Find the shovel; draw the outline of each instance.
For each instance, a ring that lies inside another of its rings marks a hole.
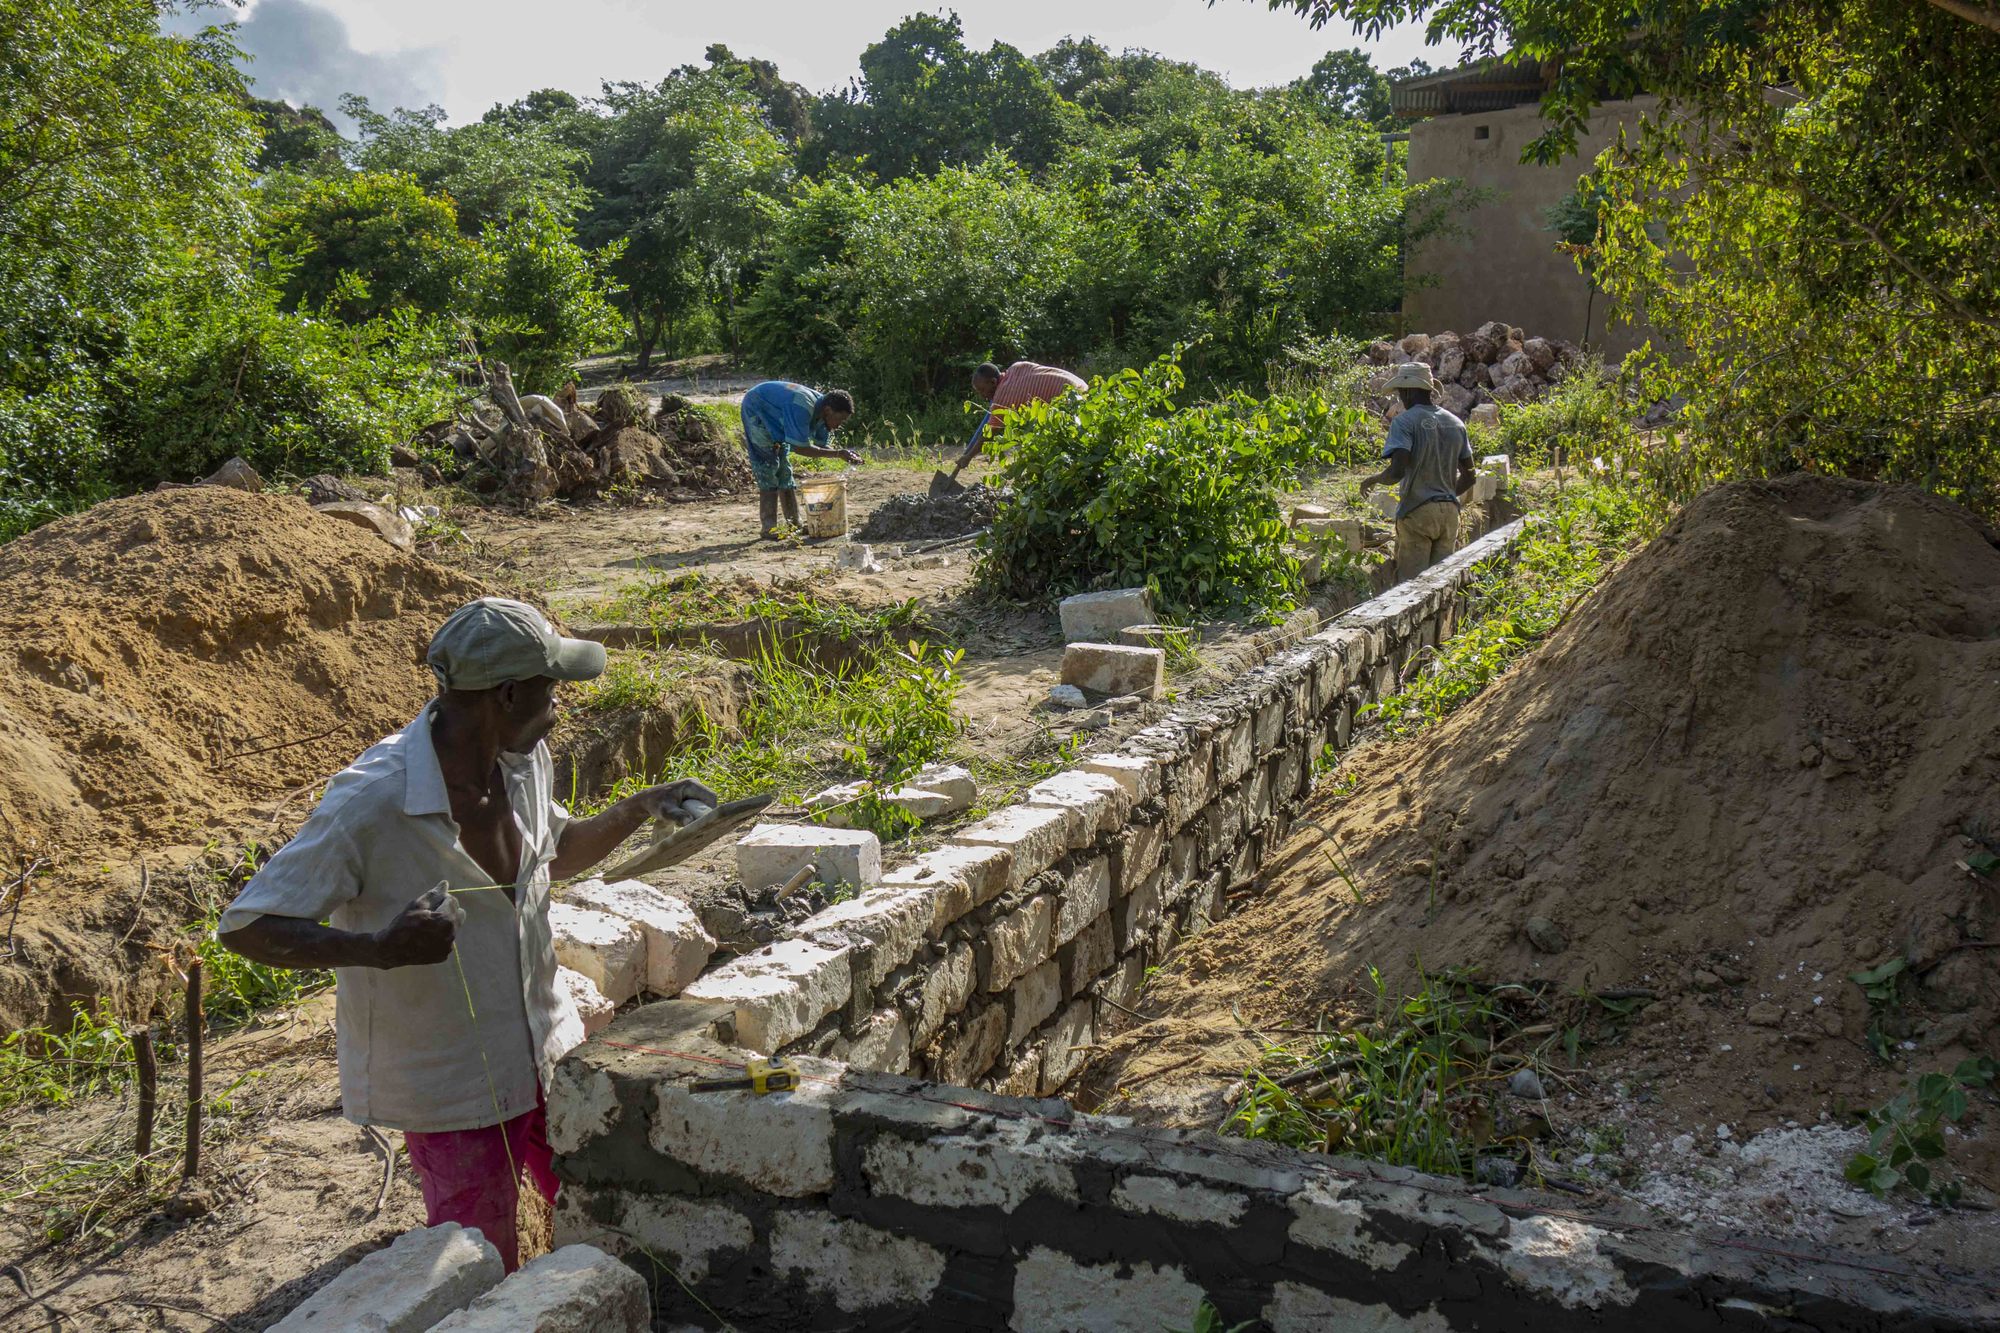
[[[959,482],[953,474],[941,469],[933,474],[928,493],[930,499],[938,499],[962,493],[967,489],[964,483]],[[986,428],[993,415],[989,409],[982,417],[973,437],[975,443],[983,438]]]
[[[715,808],[702,807],[697,801],[688,804],[702,813],[683,825],[662,829],[649,846],[602,874],[606,881],[634,877],[680,863],[749,821],[770,805],[774,798],[770,793],[725,803]]]

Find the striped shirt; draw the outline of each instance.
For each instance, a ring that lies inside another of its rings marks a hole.
[[[1087,382],[1069,371],[1027,361],[1016,361],[1002,373],[990,406],[996,412],[1030,403],[1051,401],[1070,389],[1087,390]]]

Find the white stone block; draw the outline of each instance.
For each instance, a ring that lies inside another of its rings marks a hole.
[[[930,1244],[873,1229],[861,1223],[819,1212],[782,1212],[773,1221],[770,1245],[772,1268],[780,1278],[797,1277],[807,1289],[830,1297],[841,1311],[854,1315],[881,1307],[922,1306],[931,1299],[943,1277],[946,1255]]]
[[[808,826],[758,824],[737,845],[738,872],[745,889],[753,894],[783,883],[808,864],[816,867],[815,879],[826,884],[850,884],[860,888],[872,887],[881,879],[880,842],[874,834],[865,831]]]
[[[407,1231],[385,1248],[366,1256],[339,1274],[274,1326],[274,1333],[342,1333],[361,1328],[382,1333],[422,1333],[500,1283],[505,1275],[500,1254],[479,1232],[449,1221],[438,1226]]]
[[[970,807],[978,797],[978,785],[971,771],[963,766],[935,764],[920,769],[908,779],[908,786],[947,797],[953,804],[945,813],[953,813]]]
[[[759,1095],[745,1091],[691,1092],[678,1071],[655,1086],[655,1109],[647,1136],[652,1149],[701,1172],[732,1177],[760,1192],[794,1198],[829,1192],[834,1182],[833,1117],[828,1104],[835,1085],[817,1080],[816,1070],[839,1070],[839,1065],[801,1060],[802,1073],[813,1074],[795,1091]],[[730,1077],[733,1071],[718,1068],[711,1077]]]
[[[1029,788],[1023,798],[1028,805],[1075,809],[1081,813],[1085,837],[1076,845],[1086,845],[1099,836],[1113,832],[1124,823],[1133,803],[1130,795],[1116,779],[1097,773],[1079,769],[1062,772]]]
[[[1063,683],[1107,695],[1133,695],[1148,700],[1157,699],[1163,691],[1165,678],[1165,653],[1163,649],[1128,647],[1114,643],[1092,642],[1071,642],[1065,649],[1061,665]]]
[[[1043,1095],[1054,1095],[1082,1066],[1090,1054],[1085,1048],[1094,1041],[1094,1002],[1088,998],[1078,998],[1062,1011],[1053,1025],[1044,1054]]]
[[[644,983],[646,968],[645,939],[636,924],[609,914],[565,902],[552,902],[549,907],[549,921],[558,962],[585,976],[614,1007],[638,995]]]
[[[850,813],[851,805],[868,791],[873,784],[866,781],[854,781],[828,787],[805,798],[801,803],[802,808],[818,822],[828,827],[846,828],[852,825]]]
[[[1479,471],[1483,474],[1491,474],[1503,480],[1511,476],[1511,459],[1509,455],[1496,454],[1482,457],[1479,461]]]
[[[1079,866],[1069,875],[1060,894],[1056,916],[1053,926],[1052,945],[1066,944],[1110,907],[1112,897],[1109,855],[1100,855]]]
[[[615,1016],[616,1008],[598,989],[590,978],[566,966],[559,965],[557,972],[557,989],[568,997],[578,1013],[586,1038],[607,1027]]]
[[[1233,1227],[1241,1221],[1250,1200],[1246,1195],[1219,1190],[1206,1185],[1180,1182],[1164,1176],[1135,1175],[1126,1178],[1112,1192],[1112,1201],[1116,1206],[1132,1211],[1150,1213],[1193,1224]]]
[[[1139,755],[1113,754],[1088,756],[1078,764],[1081,770],[1110,778],[1123,786],[1134,804],[1152,799],[1160,794],[1162,766],[1158,759]]]
[[[1018,886],[1055,863],[1071,846],[1071,833],[1079,819],[1073,811],[1042,807],[1010,806],[951,835],[954,845],[998,847],[1011,853],[1006,887]]]
[[[434,1326],[437,1333],[644,1333],[651,1328],[650,1296],[646,1282],[630,1267],[593,1246],[570,1245],[533,1260],[467,1307]]]
[[[1294,526],[1313,520],[1323,520],[1332,517],[1332,511],[1326,507],[1314,504],[1302,503],[1294,505],[1291,514],[1291,520]]]
[[[683,998],[733,1006],[736,1044],[767,1055],[812,1030],[822,1018],[848,1002],[852,992],[851,949],[803,939],[780,940],[734,960],[685,988]]]
[[[1046,1140],[1034,1141],[1039,1128],[1016,1122],[998,1122],[992,1134],[976,1139],[907,1140],[888,1136],[876,1137],[863,1152],[862,1169],[872,1195],[902,1197],[923,1208],[963,1208],[996,1207],[1008,1214],[1038,1193],[1073,1203],[1079,1201],[1078,1187],[1066,1153]]]
[[[626,880],[608,884],[598,879],[575,884],[566,893],[570,902],[632,922],[642,934],[645,947],[644,990],[668,999],[677,995],[701,973],[717,949],[717,941],[702,925],[698,915],[686,901],[638,880]]]
[[[1049,958],[1053,948],[1050,931],[1054,916],[1054,904],[1048,896],[1042,895],[1032,899],[1021,907],[990,922],[982,938],[989,951],[986,989],[995,992],[1004,990],[1017,979]]]
[[[1014,984],[1008,992],[1010,1011],[1007,1045],[1014,1046],[1022,1042],[1055,1012],[1062,1000],[1060,967],[1052,960],[1031,970]]]
[[[910,863],[888,871],[883,876],[882,887],[920,887],[935,890],[930,934],[933,938],[975,906],[995,898],[1008,887],[1009,852],[997,847],[947,845],[923,854]]]
[[[1451,1323],[1430,1307],[1409,1316],[1401,1315],[1389,1306],[1358,1303],[1300,1283],[1278,1281],[1272,1289],[1272,1298],[1261,1313],[1264,1321],[1274,1333],[1321,1333],[1336,1329],[1344,1333],[1451,1333]]]
[[[1153,623],[1157,620],[1148,589],[1141,587],[1079,594],[1063,599],[1058,609],[1065,642],[1115,642],[1119,630],[1129,626]]]
[[[911,1033],[912,1047],[923,1047],[951,1017],[963,1009],[977,989],[978,971],[974,948],[970,944],[961,942],[952,945],[944,958],[936,963],[923,978],[918,1007],[918,1021]]]
[[[800,935],[828,947],[852,946],[856,958],[854,986],[870,990],[892,970],[910,960],[932,929],[937,887],[884,885],[827,908],[799,924]]]
[[[748,1251],[756,1240],[750,1218],[726,1204],[667,1195],[594,1189],[565,1183],[556,1203],[555,1240],[558,1246],[579,1243],[595,1245],[612,1254],[656,1255],[670,1262],[678,1278],[692,1285],[707,1279],[713,1257],[721,1254]],[[615,1208],[613,1226],[599,1222],[590,1203]]]
[[[1371,492],[1370,500],[1379,513],[1386,519],[1394,520],[1396,509],[1400,506],[1400,495],[1398,489],[1392,487]]]
[[[909,1025],[898,1009],[884,1009],[872,1014],[861,1034],[852,1040],[845,1062],[854,1067],[881,1073],[902,1073],[908,1068],[911,1046]]]
[[[1089,1330],[1093,1333],[1150,1333],[1185,1327],[1207,1296],[1203,1288],[1177,1267],[1160,1267],[1140,1261],[1087,1266],[1047,1247],[1036,1246],[1016,1265],[1013,1308],[1007,1328],[1018,1333],[1055,1333],[1059,1330]]]

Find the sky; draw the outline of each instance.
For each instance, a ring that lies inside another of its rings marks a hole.
[[[249,0],[238,8],[226,3],[169,21],[177,29],[235,18],[257,95],[333,110],[344,91],[365,94],[378,109],[441,104],[454,124],[478,118],[488,107],[549,86],[592,97],[603,80],[656,81],[677,65],[699,62],[708,44],[723,42],[739,55],[773,60],[785,77],[819,93],[840,87],[858,72],[859,53],[908,13],[951,8],[934,0],[750,0],[697,6],[677,0]],[[1424,49],[1421,27],[1410,25],[1367,44],[1341,24],[1315,32],[1296,13],[1272,13],[1258,0],[1086,0],[1013,0],[1006,5],[957,6],[969,44],[980,50],[999,39],[1034,55],[1067,36],[1091,36],[1114,51],[1137,46],[1219,72],[1237,87],[1267,86],[1299,77],[1330,48],[1365,47],[1384,70],[1422,54],[1435,65],[1453,64],[1454,52]]]

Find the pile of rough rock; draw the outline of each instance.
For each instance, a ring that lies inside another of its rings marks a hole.
[[[484,494],[515,501],[589,498],[609,492],[647,490],[678,499],[703,498],[747,489],[751,480],[741,452],[715,422],[678,397],[668,396],[651,416],[646,395],[630,386],[612,386],[587,408],[578,403],[573,386],[558,398],[517,394],[506,365],[492,362],[488,369],[489,402],[425,432],[429,444],[448,446],[465,466],[467,485]]]
[[[1437,404],[1463,418],[1497,423],[1498,409],[1475,412],[1489,405],[1533,401],[1583,360],[1583,349],[1567,341],[1525,336],[1521,329],[1492,320],[1468,335],[1448,331],[1437,334],[1412,333],[1398,342],[1376,341],[1365,350],[1368,362],[1385,368],[1413,361],[1428,365],[1443,385]],[[1392,417],[1401,405],[1393,395],[1386,395],[1377,405]],[[1386,368],[1376,382],[1388,379]]]

